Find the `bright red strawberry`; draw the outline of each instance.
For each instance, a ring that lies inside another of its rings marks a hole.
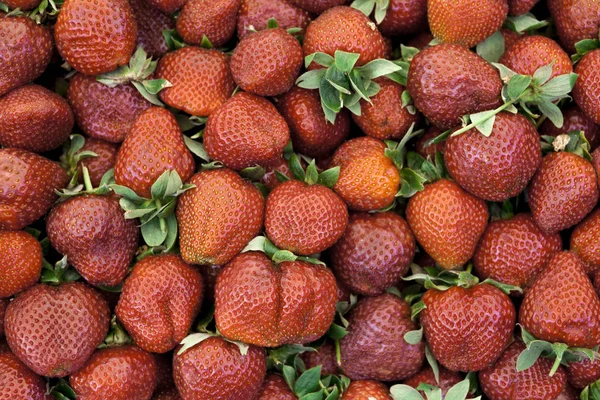
[[[575,43],[585,39],[590,39],[597,38],[598,34],[598,27],[600,23],[600,3],[588,0],[547,0],[547,6],[553,18],[558,36],[563,47],[568,53],[575,53]]]
[[[553,62],[551,79],[556,76],[571,73],[573,70],[573,66],[569,56],[560,46],[557,42],[544,36],[536,35],[531,36],[524,36],[511,46],[506,49],[499,62],[519,74],[533,76],[536,70]]]
[[[0,298],[8,298],[28,288],[36,283],[39,279],[42,267],[42,249],[40,243],[30,234],[24,231],[0,231],[0,263],[3,267],[0,270]]]
[[[575,388],[582,389],[600,379],[600,360],[591,361],[587,358],[581,361],[574,362],[570,362],[566,368],[568,382]]]
[[[539,0],[508,0],[509,10],[509,14],[513,16],[517,16],[522,15],[528,13]]]
[[[370,380],[357,380],[352,382],[343,394],[341,398],[343,400],[392,400],[389,388],[381,382]]]
[[[5,333],[8,344],[17,357],[37,374],[50,377],[64,377],[80,369],[86,362],[100,343],[104,340],[109,328],[109,310],[107,304],[100,294],[85,284],[76,282],[62,284],[56,287],[39,284],[20,294],[7,307],[5,319]]]
[[[309,12],[315,14],[320,14],[327,10],[327,9],[342,5],[348,2],[348,0],[287,0],[288,2]]]
[[[305,364],[308,369],[321,365],[321,376],[332,375],[337,375],[340,371],[336,359],[336,354],[335,345],[329,342],[325,342],[314,351],[308,351],[300,355]]]
[[[578,76],[572,91],[573,98],[582,111],[586,116],[597,124],[600,124],[600,88],[596,72],[600,66],[600,48],[590,52],[583,56],[575,68],[575,72]]]
[[[42,1],[38,0],[5,0],[3,3],[10,8],[13,9],[19,8],[19,10],[24,11],[30,10],[37,7],[40,3]]]
[[[600,269],[600,243],[598,239],[600,236],[600,209],[597,209],[579,224],[575,228],[572,233],[570,241],[570,250],[579,256],[584,263],[586,272],[590,274]]]
[[[180,232],[180,245],[182,257],[187,263],[209,265],[214,264],[221,265],[227,263],[245,247],[249,241],[257,235],[261,229],[263,224],[265,200],[259,190],[250,183],[243,180],[233,171],[226,169],[219,169],[200,172],[194,175],[187,183],[197,185],[180,196],[177,209],[177,219]]]
[[[572,131],[583,131],[585,136],[589,143],[592,151],[600,145],[600,131],[597,125],[590,119],[576,106],[573,106],[563,111],[564,122],[562,128],[557,128],[550,120],[546,120],[540,125],[539,130],[540,135],[543,135],[556,137],[561,134],[567,134]]]
[[[423,113],[434,125],[442,130],[450,129],[460,125],[460,118],[465,115],[495,108],[501,104],[500,94],[503,84],[497,71],[481,57],[462,46],[451,44],[442,44],[426,48],[415,55],[408,72],[407,88],[411,95],[417,109]]]
[[[127,64],[134,49],[137,33],[137,25],[133,11],[128,1],[124,0],[65,0],[62,6],[55,26],[54,33],[57,48],[63,58],[76,70],[87,75],[97,75],[109,72]]]
[[[288,385],[283,377],[279,375],[275,374],[269,374],[264,381],[263,385],[256,399],[257,400],[298,400],[297,396],[291,391]]]
[[[333,321],[337,299],[337,286],[333,274],[324,266],[311,264],[303,261],[286,262],[276,265],[264,254],[259,252],[249,252],[238,255],[228,264],[218,276],[215,291],[215,320],[220,333],[229,339],[265,347],[275,347],[285,344],[312,342],[324,335]]]
[[[385,18],[377,25],[382,34],[388,37],[415,34],[419,33],[427,29],[427,0],[390,0],[385,14]]]
[[[241,0],[188,0],[183,7],[177,19],[176,25],[177,31],[187,44],[200,45],[205,35],[214,47],[220,47],[224,45],[232,38],[235,31],[237,21],[237,17],[241,4]]]
[[[27,17],[7,17],[0,13],[1,22],[0,27],[0,56],[3,61],[0,67],[0,97],[12,90],[37,78],[44,72],[50,61],[53,51],[53,44],[52,35],[46,26],[36,24],[33,20]]]
[[[581,347],[592,348],[600,343],[600,302],[586,273],[582,262],[575,254],[566,251],[555,254],[530,288],[526,293],[519,314],[519,323],[536,338],[550,342],[559,342],[564,343],[571,347]]]
[[[163,35],[163,30],[170,30],[175,28],[175,22],[172,16],[165,12],[148,4],[151,0],[129,0],[134,13],[138,28],[138,32],[136,42],[136,47],[141,46],[150,57],[157,58],[161,57],[168,52],[168,47]]]
[[[187,264],[177,255],[149,256],[135,264],[132,272],[125,282],[115,313],[137,345],[144,350],[156,353],[163,353],[173,349],[187,335],[194,319],[200,310],[203,297],[203,281],[202,276],[197,269]]]
[[[426,145],[428,141],[434,139],[442,133],[439,129],[434,126],[430,126],[428,130],[422,135],[418,139],[415,143],[415,151],[420,155],[426,159],[429,158],[434,161],[435,159],[436,152],[439,152],[443,155],[445,151],[446,141],[435,144]]]
[[[303,34],[310,21],[310,16],[306,11],[294,6],[285,0],[242,0],[240,9],[237,20],[237,33],[239,40],[251,32],[250,30],[251,26],[254,30],[259,31],[266,29],[268,20],[274,18],[282,29],[297,28],[301,28],[299,34]]]
[[[237,45],[232,55],[230,65],[233,78],[237,85],[243,90],[261,96],[276,96],[287,92],[294,84],[303,64],[303,53],[299,41],[281,27],[272,29],[267,29],[245,36]]]
[[[24,228],[46,214],[58,196],[55,191],[66,186],[69,178],[66,172],[56,163],[36,154],[23,150],[6,148],[0,150],[0,171],[3,171],[0,183],[0,229],[9,229],[16,230]]]
[[[284,149],[290,139],[289,130],[286,122],[273,105],[267,99],[248,93],[242,92],[235,95],[213,113],[208,120],[203,138],[206,150],[211,158],[221,162],[227,167],[238,170],[257,165],[266,165],[281,157]]]
[[[96,157],[89,157],[81,159],[77,165],[78,172],[82,177],[82,166],[85,166],[88,170],[91,182],[94,187],[99,187],[102,178],[106,172],[114,167],[119,147],[117,144],[112,143],[105,141],[92,138],[86,138],[83,146],[79,152],[90,151],[96,154]]]
[[[366,297],[360,300],[348,315],[349,326],[347,335],[340,340],[341,352],[341,366],[345,375],[354,380],[370,379],[384,381],[394,381],[406,378],[414,374],[420,369],[424,359],[424,342],[414,345],[408,344],[404,339],[404,335],[408,332],[417,329],[417,325],[410,317],[410,306],[404,300],[393,294],[386,293],[376,297]]]
[[[0,351],[0,398],[7,399],[47,400],[53,399],[53,397],[47,394],[46,381],[41,377],[35,374],[12,353],[9,351]]]
[[[429,366],[424,367],[423,369],[404,381],[403,383],[416,389],[421,383],[424,383],[433,386],[438,387],[442,390],[442,394],[446,394],[449,389],[463,380],[463,379],[460,373],[454,371],[450,371],[440,365],[439,367],[439,382],[437,382],[433,371]]]

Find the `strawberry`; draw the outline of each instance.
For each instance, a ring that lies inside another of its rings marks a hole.
[[[258,252],[248,252],[236,256],[223,270],[218,276],[215,291],[215,319],[218,330],[226,338],[265,347],[276,347],[283,344],[306,343],[316,340],[325,334],[333,321],[337,299],[337,287],[333,273],[322,265],[314,265],[304,261],[285,261],[276,266],[265,254]]]
[[[172,14],[179,10],[186,4],[187,0],[146,0],[149,5],[167,14]]]
[[[517,16],[522,15],[528,13],[539,0],[508,0],[509,12],[510,16]]]
[[[193,321],[201,307],[203,295],[203,279],[197,269],[183,262],[179,255],[166,254],[168,255],[149,256],[135,264],[132,272],[125,282],[115,313],[135,342],[141,349],[157,353],[163,353],[173,349],[187,335]]]
[[[100,349],[94,353],[83,368],[71,375],[69,380],[72,387],[79,397],[91,400],[111,399],[116,400],[125,400],[130,399],[149,400],[153,393],[157,377],[157,369],[154,356],[134,346],[119,346]]]
[[[352,381],[347,389],[342,395],[341,400],[393,400],[389,392],[389,388],[381,382],[370,380],[358,380],[356,381]]]
[[[378,20],[377,8],[375,14],[375,19],[378,24],[377,26],[383,35],[389,37],[416,34],[422,32],[427,29],[427,0],[390,0],[385,11],[383,20]],[[378,2],[371,0],[371,4],[373,3],[378,4]]]
[[[0,231],[0,247],[2,251],[0,254],[0,263],[4,266],[0,272],[0,298],[8,298],[28,288],[36,283],[39,279],[42,267],[42,249],[40,243],[30,234],[24,231]]]
[[[427,0],[427,12],[429,24],[433,36],[441,42],[446,43],[458,44],[469,48],[484,40],[498,30],[502,25],[508,14],[508,5],[507,0],[485,0],[481,1],[471,0],[457,2],[445,0]]]
[[[278,180],[276,172],[287,176],[291,176],[291,173],[289,165],[289,161],[282,157],[274,162],[266,166],[264,175],[261,179],[261,183],[263,183],[269,190],[273,190],[277,186],[282,183]]]
[[[600,96],[598,96],[598,85],[596,81],[596,72],[600,65],[600,48],[590,52],[583,56],[575,68],[575,73],[579,75],[572,92],[573,98],[584,114],[596,124],[600,123]]]
[[[512,30],[511,30],[507,28],[501,28],[500,31],[503,37],[505,45],[505,51],[507,50],[515,44],[521,37],[521,35]],[[509,4],[511,0],[509,0]],[[527,1],[529,0],[524,0]]]
[[[446,141],[444,141],[434,144],[427,144],[430,140],[434,139],[442,133],[439,129],[434,126],[430,126],[428,130],[422,135],[418,139],[415,144],[415,151],[425,159],[429,158],[434,161],[436,152],[439,152],[443,155],[445,151]]]
[[[512,46],[508,47],[501,57],[499,62],[519,74],[533,76],[537,69],[553,62],[551,78],[561,75],[572,73],[573,67],[569,55],[553,40],[544,36],[536,35],[531,36],[524,36],[518,40]]]
[[[558,36],[563,47],[568,53],[575,53],[575,43],[585,39],[597,38],[598,34],[598,27],[600,23],[600,4],[594,1],[584,0],[547,0],[547,6],[553,18]]]
[[[13,354],[9,351],[0,351],[0,398],[7,399],[47,400],[51,400],[53,397],[47,394],[46,383],[44,379],[34,373]]]
[[[245,36],[237,45],[232,55],[230,65],[233,78],[237,85],[243,90],[261,96],[275,96],[285,93],[293,86],[303,64],[303,55],[302,48],[297,40],[283,28],[268,29]]]
[[[240,9],[237,19],[237,33],[239,40],[251,32],[251,28],[257,31],[266,30],[269,19],[274,18],[282,29],[295,28],[300,28],[299,34],[303,34],[310,21],[310,17],[308,13],[300,8],[294,6],[285,0],[242,0]]]
[[[227,341],[220,337],[209,337],[187,349],[181,349],[174,354],[173,366],[175,383],[182,398],[186,400],[197,400],[212,399],[216,400],[239,399],[254,399],[260,390],[266,371],[266,360],[263,349],[254,346],[238,345]],[[199,375],[198,371],[205,371]]]
[[[556,137],[561,134],[567,134],[572,131],[583,131],[587,141],[588,141],[592,150],[596,149],[600,144],[600,131],[597,125],[590,119],[576,106],[573,106],[563,111],[564,122],[562,128],[556,128],[554,124],[549,120],[544,121],[539,128],[540,135],[543,135]]]
[[[566,369],[568,382],[575,388],[582,389],[600,379],[600,360],[590,361],[588,358],[583,360],[569,363]]]
[[[404,381],[405,384],[416,389],[422,383],[436,387],[438,387],[442,390],[442,394],[446,395],[447,391],[458,383],[463,379],[458,372],[448,370],[442,366],[438,366],[439,372],[439,382],[436,380],[435,375],[431,367],[427,366],[415,374]]]
[[[85,284],[77,282],[73,283],[65,283],[55,287],[44,284],[38,284],[19,295],[7,307],[5,319],[5,333],[8,344],[17,357],[37,374],[52,377],[64,377],[82,368],[99,344],[104,340],[109,328],[109,310],[107,304],[100,294]]]
[[[477,244],[487,225],[488,217],[488,210],[484,201],[464,191],[456,183],[443,179],[425,186],[424,190],[417,193],[409,200],[406,212],[406,219],[418,242],[427,253],[431,255],[443,269],[456,269],[462,266],[472,257]]]
[[[427,47],[430,47],[430,44],[434,39],[433,35],[428,30],[420,33],[415,36],[406,42],[406,45],[421,50]]]
[[[179,226],[181,255],[186,263],[207,265],[214,264],[221,265],[227,263],[246,246],[248,242],[258,234],[263,224],[265,202],[263,196],[251,183],[243,181],[235,172],[227,169],[218,169],[196,173],[188,182],[197,186],[180,196],[177,210],[177,221]]]
[[[407,332],[417,329],[416,323],[411,320],[410,305],[394,294],[386,293],[376,297],[366,297],[360,300],[348,315],[348,334],[340,340],[341,364],[344,374],[354,380],[365,379],[371,379],[383,381],[393,381],[406,378],[416,373],[421,367],[424,357],[425,343],[409,344],[404,340],[404,336]]]
[[[0,66],[0,97],[14,89],[32,81],[40,76],[49,64],[54,49],[52,35],[46,26],[36,24],[32,19],[25,17],[8,17],[0,13],[1,22],[0,27],[0,57],[4,60]]]
[[[288,125],[274,106],[266,99],[249,93],[241,92],[234,96],[210,115],[205,130],[203,138],[207,153],[211,158],[221,162],[227,167],[235,170],[239,170],[257,165],[266,165],[281,157],[284,149],[290,138]]]
[[[145,52],[152,57],[157,58],[161,57],[168,52],[167,44],[162,33],[165,30],[170,30],[175,28],[175,22],[172,16],[164,12],[157,8],[147,5],[152,1],[138,0],[131,0],[130,3],[135,16],[138,28],[138,32],[136,42],[136,47],[140,47],[144,48]]]
[[[134,49],[137,33],[137,25],[133,11],[128,1],[124,0],[65,0],[61,8],[55,27],[54,32],[57,48],[63,58],[76,70],[87,75],[97,75],[112,71],[118,67],[127,64]]]
[[[256,399],[257,400],[297,400],[298,398],[293,394],[285,380],[282,376],[275,374],[269,374],[265,379],[262,387]]]
[[[0,150],[0,169],[3,173],[0,188],[0,229],[9,229],[16,230],[24,228],[46,214],[58,196],[55,191],[66,186],[69,178],[67,174],[58,164],[38,155],[24,150],[6,148]]]
[[[315,14],[320,14],[328,9],[345,4],[349,0],[287,0],[288,2],[309,12]]]
[[[177,31],[187,44],[200,45],[205,36],[213,46],[220,47],[226,44],[232,37],[235,31],[237,20],[237,15],[241,5],[241,0],[188,0],[183,7],[177,19],[176,25]]]
[[[81,159],[77,162],[76,166],[79,176],[82,176],[82,167],[84,166],[88,169],[91,183],[95,187],[99,186],[103,176],[111,169],[114,167],[119,148],[119,145],[105,141],[92,138],[86,138],[83,146],[81,147],[80,152],[93,152],[97,156]]]
[[[537,275],[544,267],[554,254],[562,250],[562,240],[558,233],[551,234],[545,233],[536,226],[531,214],[523,213],[506,220],[498,220],[490,222],[479,242],[473,258],[474,267],[478,277],[482,279],[490,278],[506,284],[518,286],[524,288],[531,285]]]
[[[600,269],[600,244],[597,239],[600,235],[600,209],[597,209],[576,226],[572,233],[570,241],[570,250],[574,253],[578,255],[580,259],[584,262],[586,273],[591,274]]]
[[[408,271],[415,252],[415,239],[406,221],[397,214],[392,212],[374,213],[354,213],[350,215],[348,226],[343,236],[329,251],[331,266],[337,278],[349,287],[352,292],[367,295],[379,295],[399,281]]]
[[[555,254],[530,288],[526,293],[519,314],[519,323],[536,338],[544,341],[565,343],[569,346],[592,348],[600,343],[600,302],[589,279],[586,274],[582,261],[573,253],[565,251]]]
[[[452,44],[443,44],[424,49],[415,55],[408,71],[407,88],[411,95],[417,109],[437,127],[442,130],[453,128],[460,125],[460,118],[464,115],[492,109],[501,104],[500,94],[502,89],[502,82],[497,71],[482,58],[464,47]]]
[[[295,86],[275,100],[277,108],[288,124],[294,149],[301,153],[310,157],[317,157],[329,154],[343,143],[350,131],[350,118],[348,110],[341,110],[332,124],[328,122],[322,109],[319,94],[315,91]]]
[[[17,8],[22,11],[25,11],[30,10],[35,8],[39,5],[41,1],[39,0],[5,0],[4,3],[7,6],[12,9],[16,9]]]
[[[6,307],[7,307],[9,303],[9,299],[0,299],[0,338],[4,336],[4,322]]]
[[[516,368],[517,359],[520,353],[525,349],[525,345],[520,341],[516,341],[508,347],[495,363],[479,373],[479,381],[482,389],[486,396],[491,400],[543,399],[556,399],[562,391],[566,383],[566,373],[561,366],[553,376],[549,375],[552,365],[552,360],[540,357],[533,366],[523,371],[518,372]]]
[[[563,388],[563,390],[560,395],[555,399],[557,400],[580,400],[580,392],[567,383]]]
[[[592,152],[591,157],[592,155],[592,163],[597,174],[599,179],[598,184],[600,188],[600,150],[596,149],[596,150]]]
[[[339,373],[339,367],[336,360],[336,352],[335,345],[330,342],[325,342],[316,349],[316,351],[308,351],[300,355],[308,370],[317,366],[321,366],[321,375],[335,375]]]

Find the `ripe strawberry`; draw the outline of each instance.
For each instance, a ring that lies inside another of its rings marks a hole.
[[[248,30],[252,27],[254,30],[259,31],[266,29],[268,20],[274,18],[282,29],[299,28],[302,30],[297,34],[303,34],[310,21],[310,15],[306,11],[294,6],[285,0],[242,0],[240,9],[237,19],[237,34],[239,39],[241,39],[252,31]]]
[[[7,307],[5,319],[5,333],[8,344],[17,357],[37,374],[52,377],[64,377],[80,369],[86,362],[100,343],[104,340],[109,328],[109,310],[106,302],[98,292],[83,283],[64,283],[57,287],[39,284],[16,297]]]
[[[280,173],[289,177],[292,176],[289,166],[289,161],[282,157],[270,164],[265,166],[266,172],[260,181],[270,190],[273,190],[277,186],[283,182],[279,181],[275,172],[276,171]],[[302,168],[306,167],[305,163]]]
[[[598,85],[596,81],[596,72],[600,66],[600,48],[590,52],[583,56],[575,68],[575,72],[578,76],[572,91],[573,98],[584,114],[596,124],[600,123],[600,99]]]
[[[495,108],[501,104],[500,94],[503,86],[498,72],[482,58],[463,46],[451,44],[444,44],[426,48],[415,55],[408,71],[407,86],[416,107],[420,111],[437,127],[442,130],[450,129],[460,125],[460,118],[465,115]]]
[[[409,331],[417,329],[417,325],[410,317],[410,305],[394,294],[386,293],[376,297],[366,297],[361,299],[348,315],[348,334],[340,340],[341,352],[341,366],[345,375],[354,380],[369,379],[384,381],[393,381],[406,378],[414,374],[420,369],[423,362],[425,344],[421,342],[415,345],[408,344],[404,339],[404,335]]]
[[[344,142],[350,131],[350,116],[348,110],[342,109],[335,119],[335,123],[331,124],[326,120],[321,105],[320,95],[317,91],[304,89],[294,85],[289,91],[276,99],[276,106],[288,124],[294,149],[301,153],[310,157],[317,157],[327,155],[337,148]]]
[[[350,53],[355,53],[361,55],[355,65],[361,66],[375,59],[385,58],[386,52],[386,46],[382,36],[372,21],[360,11],[347,6],[340,6],[329,9],[323,13],[308,26],[304,38],[303,49],[305,57],[318,51],[334,56],[335,51],[338,50]],[[345,1],[336,1],[341,5]],[[299,5],[297,0],[295,4]]]
[[[0,170],[3,171],[0,187],[0,229],[7,229],[16,230],[24,228],[46,214],[58,196],[55,191],[66,186],[69,178],[67,174],[58,164],[38,155],[24,150],[6,148],[0,150]]]
[[[384,208],[393,202],[400,186],[400,175],[392,160],[385,155],[386,145],[381,141],[368,137],[361,137],[348,141],[337,149],[331,162],[330,167],[340,166],[339,178],[334,188],[336,192],[346,203],[349,209],[356,211],[369,211]]]
[[[600,150],[596,149],[596,150],[592,152],[591,157],[592,155],[592,163],[596,172],[598,176],[598,184],[600,188]]]
[[[119,147],[117,144],[112,143],[105,141],[92,138],[86,138],[83,146],[79,152],[90,151],[96,154],[96,157],[82,158],[77,164],[77,169],[79,176],[83,176],[82,166],[85,166],[88,170],[91,182],[94,187],[99,187],[102,178],[106,172],[114,167]]]
[[[24,231],[0,231],[0,248],[3,250],[0,253],[0,263],[3,267],[0,271],[0,298],[8,298],[28,288],[36,283],[39,279],[42,267],[42,249],[40,243],[30,234]]]
[[[587,358],[583,360],[569,363],[566,369],[568,382],[575,388],[582,389],[600,379],[600,360],[591,361]]]
[[[569,53],[575,53],[575,43],[585,39],[597,38],[598,34],[598,27],[600,23],[600,4],[594,1],[584,0],[548,0],[547,5],[555,23],[557,33],[563,48]]]
[[[83,368],[71,375],[69,380],[72,387],[79,397],[91,400],[99,400],[103,399],[122,400],[132,399],[149,400],[155,388],[157,377],[157,369],[154,356],[134,346],[119,346],[100,349],[94,353]]]
[[[519,323],[536,338],[550,342],[559,342],[564,343],[571,347],[581,347],[592,348],[600,343],[600,302],[589,279],[586,274],[583,263],[575,254],[566,251],[555,254],[530,288],[526,293],[519,314]]]
[[[285,93],[293,86],[303,64],[303,52],[298,40],[282,28],[273,28],[250,34],[244,37],[237,45],[232,55],[230,65],[233,78],[237,85],[243,90],[261,96],[275,96]]]
[[[276,266],[263,252],[249,252],[238,255],[225,267],[218,277],[215,292],[215,319],[218,330],[226,338],[265,347],[275,347],[285,344],[312,342],[324,335],[333,321],[337,299],[337,288],[334,276],[329,269],[302,261],[284,262]]]
[[[127,64],[134,49],[137,33],[137,25],[133,11],[128,1],[124,0],[65,0],[62,6],[55,26],[54,33],[57,48],[63,58],[76,70],[87,75],[97,75],[109,72]]]
[[[309,369],[317,366],[321,366],[321,375],[325,376],[328,375],[334,375],[339,374],[340,370],[336,360],[336,350],[334,344],[329,342],[325,342],[314,351],[308,351],[300,355],[308,370]]]
[[[175,28],[175,22],[172,16],[149,4],[151,0],[129,0],[134,13],[138,28],[138,32],[136,42],[136,47],[142,47],[148,55],[155,59],[164,56],[168,51],[167,44],[162,33],[165,30],[170,30]]]
[[[509,14],[513,16],[517,16],[522,15],[528,13],[539,0],[508,0]]]
[[[178,351],[174,356],[173,364],[175,383],[182,398],[186,400],[197,400],[212,399],[216,400],[239,399],[254,399],[260,390],[266,371],[266,360],[263,349],[250,345],[243,354],[238,346],[219,337],[209,337],[180,354]],[[198,371],[204,371],[199,375]]]
[[[497,361],[493,365],[479,372],[479,381],[482,389],[486,396],[491,400],[543,399],[556,399],[562,391],[566,383],[566,374],[564,368],[560,367],[554,375],[550,376],[553,360],[541,357],[529,368],[517,373],[516,365],[519,354],[525,349],[525,345],[520,341],[516,341],[508,347]]]
[[[600,144],[600,131],[597,125],[590,119],[576,106],[573,106],[563,111],[564,122],[562,128],[557,128],[550,120],[546,120],[539,126],[539,133],[543,135],[556,137],[561,134],[567,134],[572,131],[583,131],[586,138],[590,145],[591,150],[596,149]]]
[[[385,14],[385,18],[377,25],[382,34],[388,37],[415,34],[425,31],[428,27],[427,22],[427,0],[390,0]]]
[[[37,7],[40,3],[42,1],[38,0],[5,0],[3,3],[10,8],[13,9],[19,8],[19,10],[24,11],[30,10]]]
[[[242,180],[235,172],[227,169],[217,169],[197,173],[187,182],[197,186],[180,196],[177,211],[177,219],[180,232],[180,245],[182,258],[188,263],[209,265],[214,264],[221,265],[228,262],[245,247],[248,242],[258,234],[263,224],[265,200],[259,190],[250,183]]]
[[[284,378],[282,376],[275,374],[269,374],[265,379],[261,389],[255,400],[296,400],[298,399],[290,389]]]
[[[524,36],[518,40],[515,44],[506,49],[501,57],[499,62],[519,74],[532,76],[538,68],[545,66],[553,62],[551,79],[559,75],[568,74],[573,72],[573,66],[569,56],[560,46],[557,42],[544,36],[536,35],[531,36]]]
[[[419,137],[415,143],[415,151],[420,155],[426,159],[429,158],[434,161],[435,159],[436,152],[439,152],[443,155],[445,151],[446,141],[435,144],[426,145],[428,141],[434,139],[442,133],[439,129],[434,126],[430,126],[428,130],[424,134]]]
[[[203,278],[197,269],[183,262],[179,255],[169,255],[149,256],[136,263],[131,274],[126,280],[115,312],[120,321],[138,346],[144,350],[156,353],[163,353],[173,349],[187,335],[194,319],[200,310],[203,297]]]
[[[347,389],[343,394],[341,398],[343,400],[392,400],[389,388],[381,382],[370,380],[355,380],[357,381],[352,381]]]
[[[0,13],[1,22],[0,27],[0,56],[3,61],[0,67],[0,97],[14,89],[32,81],[40,76],[49,64],[54,49],[52,35],[46,26],[36,24],[33,20],[27,17],[7,17]]]
[[[507,50],[515,44],[521,37],[521,35],[507,28],[501,28],[500,31],[503,37],[505,44],[505,51]],[[509,0],[509,4],[511,0]]]
[[[177,31],[187,44],[200,45],[205,35],[214,47],[220,47],[226,44],[232,37],[235,31],[237,21],[237,17],[241,4],[241,0],[188,0],[183,7],[177,19],[176,25]]]
[[[287,0],[288,2],[309,12],[315,14],[320,14],[328,9],[345,4],[349,0]]]
[[[584,263],[586,273],[591,274],[600,269],[600,243],[598,239],[600,236],[600,209],[597,209],[579,224],[575,228],[572,233],[570,241],[570,249],[573,253],[577,254]]]
[[[290,138],[288,125],[274,106],[267,99],[248,93],[242,92],[235,95],[219,108],[209,117],[203,138],[206,150],[211,158],[221,162],[226,166],[235,170],[239,170],[256,165],[266,165],[281,157],[284,149]]]
[[[405,384],[416,389],[421,383],[424,383],[433,386],[438,387],[442,390],[442,394],[445,395],[449,389],[463,380],[462,376],[457,372],[448,370],[440,365],[439,367],[439,382],[437,382],[433,371],[429,366],[424,367],[423,369],[404,381]]]
[[[4,323],[6,307],[7,307],[9,303],[9,299],[0,299],[0,338],[4,336]]]
[[[0,398],[7,399],[47,400],[53,399],[53,397],[47,394],[46,383],[44,379],[34,373],[13,354],[9,351],[0,351]]]
[[[186,4],[187,0],[146,0],[149,5],[167,14],[172,14],[179,10]]]
[[[349,287],[353,293],[368,295],[378,295],[398,282],[408,271],[415,253],[415,239],[408,225],[402,217],[392,212],[370,214],[366,213],[355,213],[350,215],[348,226],[343,236],[329,251],[331,266],[337,278]]]

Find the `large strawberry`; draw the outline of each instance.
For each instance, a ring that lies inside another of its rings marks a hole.
[[[561,134],[567,134],[572,131],[583,131],[586,139],[589,142],[591,150],[596,149],[600,144],[600,131],[598,126],[579,109],[576,105],[563,110],[563,114],[564,122],[562,127],[558,128],[549,120],[544,121],[538,128],[540,135],[543,135],[556,137]]]
[[[596,72],[600,66],[600,49],[596,49],[584,55],[575,68],[575,73],[579,74],[573,90],[573,98],[585,115],[597,124],[600,124],[600,99]]]
[[[186,43],[200,45],[203,41],[204,36],[216,47],[220,47],[227,43],[232,37],[235,31],[237,19],[237,15],[241,5],[241,0],[188,0],[183,7],[177,19],[177,31]]]
[[[7,298],[12,296],[35,284],[39,279],[42,267],[42,249],[40,243],[30,234],[24,231],[0,231],[0,263],[3,267],[0,271],[0,298]]]
[[[380,382],[371,380],[356,380],[351,382],[347,389],[342,395],[341,400],[392,400],[389,389],[387,386]]]
[[[584,263],[586,272],[588,273],[592,273],[600,269],[600,242],[597,240],[600,236],[600,208],[591,214],[579,224],[575,228],[572,233],[570,241],[570,250],[579,256]]]
[[[515,43],[506,49],[501,57],[499,62],[519,74],[533,76],[537,69],[552,63],[552,72],[550,79],[556,76],[571,73],[573,68],[569,55],[553,40],[544,36],[536,35],[524,36]]]
[[[237,33],[239,40],[251,32],[251,28],[257,31],[266,30],[268,21],[272,18],[276,20],[280,27],[284,29],[295,28],[301,28],[300,35],[304,32],[310,21],[310,16],[307,12],[291,4],[286,0],[242,0],[240,10],[237,19]]]
[[[136,43],[136,47],[142,47],[149,56],[157,58],[165,55],[168,51],[167,44],[163,36],[163,31],[174,29],[175,22],[172,16],[152,6],[148,5],[146,0],[129,0],[134,13],[138,28]]]
[[[598,37],[598,28],[600,24],[600,4],[594,1],[584,0],[548,0],[547,5],[554,20],[558,36],[563,47],[570,53],[575,53],[575,43],[585,39],[590,39]]]
[[[22,11],[30,10],[37,7],[40,3],[40,0],[5,0],[4,3],[6,5],[10,8],[12,9],[16,9],[17,8]]]
[[[0,351],[0,398],[7,399],[47,400],[54,399],[47,392],[46,383],[44,379],[33,372],[12,353],[8,350]]]
[[[283,377],[279,375],[275,374],[269,374],[265,379],[261,389],[256,399],[257,400],[297,400],[298,398],[290,389],[290,388]]]

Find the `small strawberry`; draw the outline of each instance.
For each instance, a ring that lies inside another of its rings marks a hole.
[[[163,30],[170,30],[175,28],[175,21],[172,16],[156,8],[147,4],[151,1],[141,0],[131,0],[130,3],[137,23],[138,29],[136,43],[135,47],[142,47],[148,55],[154,58],[160,58],[168,52],[168,47],[163,35]]]
[[[339,367],[336,360],[336,349],[334,344],[330,342],[325,342],[314,351],[308,351],[300,355],[308,370],[321,365],[321,375],[325,376],[328,375],[335,375],[339,373]]]
[[[383,35],[390,37],[415,34],[422,32],[427,29],[427,0],[390,0],[387,2],[380,2],[376,0],[370,0],[366,1],[355,1],[351,6],[359,9],[369,16],[375,8],[374,18],[378,25],[377,26]]]
[[[569,363],[566,369],[568,382],[575,388],[582,389],[600,379],[600,360],[596,359],[593,362],[588,359]]]
[[[595,149],[600,145],[600,131],[597,125],[590,119],[576,106],[573,106],[563,111],[564,122],[562,128],[558,128],[549,120],[544,121],[539,128],[540,135],[543,135],[556,137],[561,134],[567,134],[572,131],[583,131],[586,139],[589,142],[591,151]]]
[[[328,9],[345,4],[349,0],[287,0],[288,2],[309,12],[315,14],[320,14]]]
[[[298,398],[290,389],[284,378],[282,376],[275,374],[269,374],[265,379],[261,389],[255,400],[297,400]]]
[[[47,385],[45,380],[33,372],[12,353],[9,351],[0,351],[0,398],[7,399],[48,400],[54,399],[47,392]]]
[[[598,87],[596,71],[600,68],[600,49],[596,49],[584,55],[575,67],[575,73],[579,75],[572,92],[573,98],[583,113],[596,124],[600,124],[600,99]]]
[[[519,16],[528,13],[539,0],[508,0],[509,10],[509,14],[513,16]]]
[[[380,382],[371,380],[356,380],[351,382],[349,386],[342,396],[340,400],[392,400],[389,389],[387,386]]]
[[[575,43],[585,39],[597,38],[598,34],[598,27],[600,23],[600,4],[594,1],[584,0],[547,0],[547,6],[553,18],[558,36],[563,47],[568,53],[575,53]]]
[[[310,15],[305,11],[300,8],[294,6],[286,0],[242,0],[240,10],[237,19],[237,33],[239,40],[250,33],[252,28],[257,31],[266,30],[268,21],[272,18],[276,20],[280,27],[284,29],[299,28],[298,34],[303,34],[310,21]]]
[[[429,158],[434,161],[436,152],[439,152],[443,155],[445,151],[446,141],[441,142],[433,144],[429,144],[430,140],[434,139],[442,133],[439,129],[434,126],[430,126],[428,130],[422,135],[418,138],[415,144],[415,151],[425,159]]]
[[[224,45],[232,38],[235,31],[237,21],[237,17],[241,4],[241,0],[188,0],[183,7],[177,19],[176,25],[177,31],[186,43],[194,45],[199,45],[203,42],[203,38],[206,37],[214,47],[220,47]]]
[[[405,380],[403,383],[416,389],[420,384],[425,384],[440,388],[443,395],[447,394],[448,390],[463,380],[460,373],[448,370],[442,366],[438,366],[439,372],[439,383],[436,379],[434,371],[429,366],[425,366],[422,370]]]
[[[501,57],[499,62],[519,74],[533,76],[536,70],[553,62],[551,78],[557,76],[573,72],[573,66],[569,55],[553,40],[544,36],[536,35],[532,36],[524,36],[511,46],[507,48]]]
[[[600,236],[600,209],[597,209],[576,226],[572,233],[570,241],[570,250],[574,253],[578,255],[580,259],[584,262],[586,273],[591,274],[600,269],[600,242],[597,240]]]
[[[88,169],[91,183],[94,187],[98,187],[100,185],[102,178],[108,171],[114,167],[119,149],[119,145],[105,141],[92,138],[86,138],[84,143],[79,152],[92,152],[97,155],[94,157],[87,157],[79,160],[76,165],[78,175],[83,177],[82,167],[84,166]]]
[[[0,271],[0,298],[8,298],[28,288],[33,285],[39,280],[42,267],[42,249],[40,243],[30,234],[24,231],[0,231],[0,263],[3,267]]]

